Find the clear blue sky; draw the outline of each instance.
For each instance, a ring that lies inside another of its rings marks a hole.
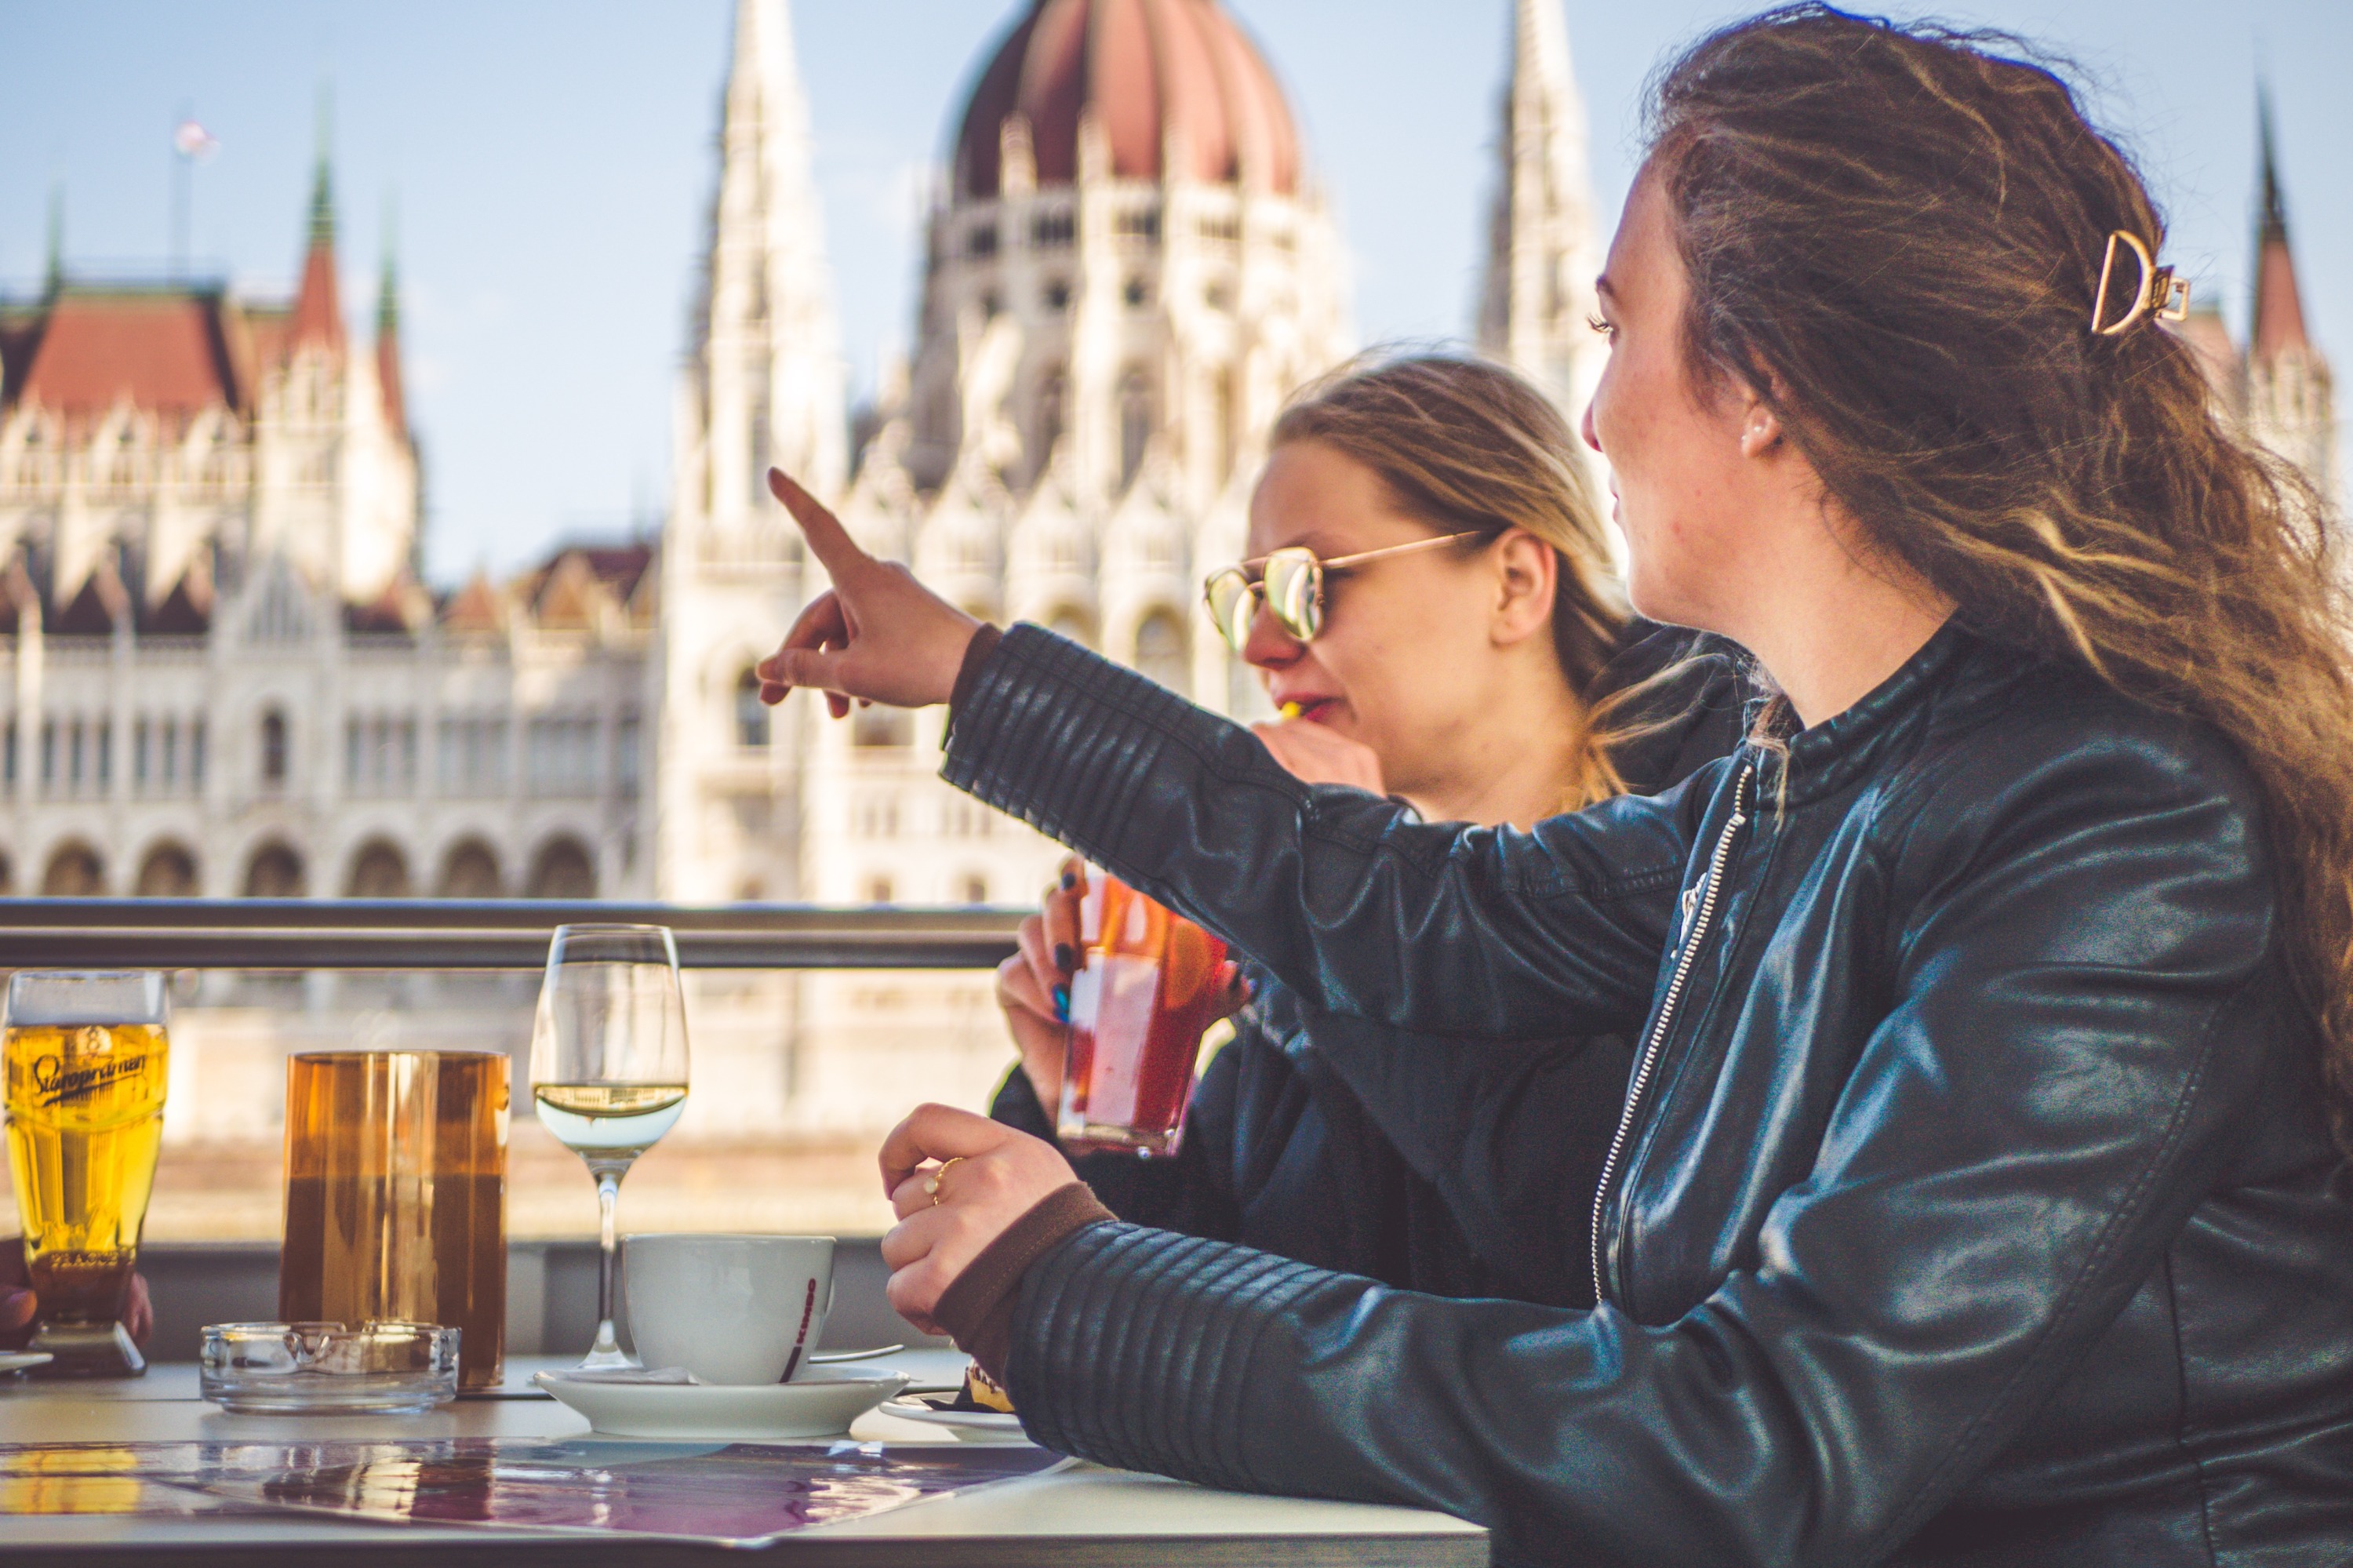
[[[0,106],[0,293],[30,293],[40,279],[49,188],[64,185],[70,270],[160,274],[169,254],[172,125],[190,108],[223,145],[195,175],[194,250],[200,263],[264,294],[288,290],[298,261],[318,82],[330,79],[348,306],[356,324],[372,304],[385,204],[396,196],[414,417],[427,447],[429,569],[439,579],[521,563],[561,536],[617,533],[665,493],[672,382],[713,168],[712,150],[732,14],[730,0],[0,0],[0,50],[13,64]],[[2342,154],[2353,143],[2353,5],[2344,0],[1972,0],[1898,8],[2015,27],[2063,49],[2085,67],[2104,114],[2140,153],[2176,222],[2172,258],[2244,320],[2257,59],[2271,79],[2308,317],[2353,383],[2353,190]],[[1509,0],[1229,0],[1265,46],[1304,123],[1314,164],[1336,199],[1354,256],[1357,321],[1366,339],[1458,334],[1470,310]],[[797,0],[796,18],[846,344],[860,387],[909,322],[917,204],[967,78],[1019,0]],[[1566,0],[1577,73],[1591,112],[1597,198],[1612,217],[1627,181],[1641,83],[1666,49],[1739,11],[1715,0]]]

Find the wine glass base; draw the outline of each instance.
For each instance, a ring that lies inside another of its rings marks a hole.
[[[592,1350],[576,1365],[575,1370],[588,1371],[595,1370],[638,1369],[642,1364],[634,1357],[617,1349],[613,1350]]]
[[[147,1362],[120,1321],[100,1324],[39,1324],[26,1349],[50,1354],[54,1359],[47,1364],[27,1370],[27,1375],[38,1378],[120,1378],[143,1375]]]

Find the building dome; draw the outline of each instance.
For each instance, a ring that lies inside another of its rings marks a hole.
[[[999,194],[1004,124],[1018,114],[1027,120],[1039,185],[1071,184],[1076,178],[1080,122],[1090,114],[1103,129],[1115,177],[1151,180],[1176,177],[1215,183],[1246,183],[1253,190],[1295,196],[1301,164],[1296,130],[1282,90],[1258,49],[1216,0],[1035,0],[982,72],[961,124],[954,165],[958,194],[985,200]],[[1184,167],[1164,169],[1172,134],[1180,147]]]

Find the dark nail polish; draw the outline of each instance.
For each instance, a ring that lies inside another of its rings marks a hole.
[[[1076,967],[1076,956],[1073,949],[1069,944],[1057,943],[1053,950],[1054,961],[1058,969],[1067,973],[1074,970]]]
[[[1067,1023],[1070,1018],[1070,991],[1068,986],[1056,986],[1053,991],[1057,1021]]]
[[[1060,878],[1060,885],[1063,890],[1067,891],[1074,889],[1077,885],[1077,876],[1075,872],[1064,872]]]

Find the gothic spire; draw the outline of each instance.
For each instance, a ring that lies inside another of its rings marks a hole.
[[[2250,347],[2254,357],[2269,359],[2284,352],[2309,348],[2278,176],[2271,102],[2267,87],[2258,82],[2258,99],[2261,213],[2258,219]]]
[[[821,497],[838,498],[847,479],[846,390],[818,203],[812,176],[809,119],[797,67],[786,0],[738,0],[733,59],[723,114],[723,160],[709,259],[707,323],[701,355],[707,515],[719,519],[770,511],[762,477],[770,463],[787,469]]]
[[[322,83],[318,102],[317,150],[308,218],[306,249],[301,277],[292,313],[291,343],[297,347],[315,344],[339,352],[345,341],[336,274],[335,224],[330,163],[330,90]]]
[[[1600,346],[1588,326],[1599,262],[1590,207],[1585,111],[1576,84],[1560,0],[1514,0],[1510,80],[1503,98],[1492,224],[1476,337],[1482,350],[1512,365],[1544,387],[1572,421],[1579,418],[1600,368]]]
[[[377,309],[375,349],[381,405],[387,428],[402,433],[406,429],[404,389],[398,336],[399,314],[398,291],[396,260],[395,217],[392,203],[387,199]]]
[[[65,210],[65,191],[62,180],[53,182],[48,207],[44,292],[54,296],[62,286]]]

